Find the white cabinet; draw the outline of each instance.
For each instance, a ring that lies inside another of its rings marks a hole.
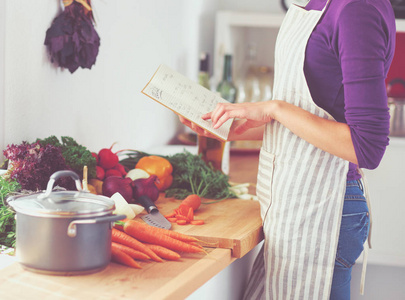
[[[405,19],[396,19],[396,28],[397,32],[405,32]]]
[[[257,46],[257,57],[258,63],[268,66],[273,66],[274,60],[274,47],[278,31],[285,14],[254,13],[250,13],[227,11],[221,11],[217,13],[216,24],[214,62],[213,74],[215,82],[219,82],[223,71],[223,60],[224,54],[228,53],[233,55],[233,70],[234,74],[239,70],[245,57],[248,44],[254,42]]]
[[[228,53],[232,54],[234,58],[233,62],[234,64],[233,69],[234,73],[239,70],[246,54],[247,45],[252,42],[258,44],[258,62],[264,65],[273,66],[274,62],[274,48],[277,34],[285,15],[284,13],[279,14],[265,13],[242,12],[234,11],[218,11],[216,18],[214,60],[213,74],[215,82],[219,82],[222,75],[224,54]],[[405,19],[396,19],[397,32],[405,32]]]

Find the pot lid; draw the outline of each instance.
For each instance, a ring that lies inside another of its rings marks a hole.
[[[108,212],[112,212],[115,208],[114,201],[107,197],[103,196],[95,195],[81,189],[80,177],[75,173],[71,171],[58,171],[52,175],[48,183],[47,190],[44,192],[35,193],[27,195],[23,195],[13,196],[7,199],[8,204],[17,212],[30,215],[41,216],[65,217],[80,216],[93,216],[106,214]],[[75,180],[78,191],[57,191],[53,190],[53,185],[56,180],[64,176],[70,176]]]
[[[114,202],[107,197],[94,195],[88,192],[70,191],[54,191],[47,197],[43,197],[44,193],[39,193],[11,197],[7,200],[15,211],[31,215],[44,215],[66,217],[90,215],[92,216],[112,211],[115,209]]]

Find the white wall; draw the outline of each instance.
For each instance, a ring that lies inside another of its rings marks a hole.
[[[5,46],[4,40],[5,42],[5,2],[0,0],[0,150],[4,149],[5,144],[4,139],[4,129],[3,131],[5,121],[4,114],[4,77],[5,73],[4,64],[5,56],[4,52]],[[2,155],[0,152],[0,163]]]
[[[244,0],[220,0],[220,9],[224,10],[245,11],[252,11],[266,13],[270,12],[275,13],[282,12],[281,0],[252,0],[248,1]]]
[[[56,0],[42,0],[40,10],[36,1],[18,0],[1,1],[1,8],[7,4],[7,15],[2,8],[0,16],[6,27],[4,48],[6,53],[0,56],[6,62],[0,79],[4,86],[0,86],[3,96],[0,100],[5,110],[1,132],[4,136],[4,144],[18,143],[24,140],[33,141],[36,137],[70,135],[94,151],[118,141],[117,149],[128,148],[145,149],[149,147],[168,143],[173,137],[180,126],[174,114],[143,96],[140,92],[160,63],[165,63],[186,74],[197,66],[198,40],[199,13],[185,0],[123,1],[93,1],[97,24],[96,29],[101,38],[100,50],[95,66],[91,69],[78,69],[74,74],[56,67],[50,63],[43,44],[46,32],[55,16],[62,11]],[[195,1],[201,8],[204,1]]]
[[[34,140],[38,137],[70,135],[94,152],[117,141],[116,149],[133,148],[142,150],[168,143],[183,127],[171,112],[148,99],[140,92],[160,63],[168,64],[191,78],[197,79],[198,55],[201,50],[213,53],[215,14],[218,9],[263,11],[280,10],[279,2],[275,0],[232,1],[198,0],[170,0],[136,1],[128,0],[112,1],[102,0],[92,1],[97,23],[96,29],[101,39],[100,51],[93,69],[78,69],[74,74],[50,64],[43,44],[46,32],[55,16],[62,11],[57,0],[42,0],[38,9],[38,1],[20,0],[2,0],[0,4],[0,82],[0,148],[4,149],[7,144]]]

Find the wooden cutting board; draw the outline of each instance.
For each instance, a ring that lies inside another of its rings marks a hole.
[[[200,208],[195,212],[195,219],[204,219],[205,225],[182,225],[172,224],[172,230],[188,234],[196,237],[203,241],[207,242],[206,246],[210,246],[220,248],[231,249],[233,258],[239,258],[243,256],[257,245],[263,239],[262,224],[260,216],[260,210],[258,201],[235,199],[228,199],[212,204],[202,204]],[[238,183],[250,183],[249,194],[256,194],[255,186],[259,160],[259,154],[256,152],[239,152],[231,155],[230,164],[230,172],[229,177],[230,181]],[[179,206],[182,200],[170,199],[165,199],[163,193],[157,201],[156,205],[163,215],[171,213]]]
[[[262,227],[259,209],[259,203],[253,200],[227,199],[216,203],[210,204],[202,204],[199,209],[195,212],[194,219],[204,219],[205,225],[179,225],[172,222],[172,230],[187,234],[195,237],[205,242],[204,246],[231,249],[233,257],[238,258],[242,257],[259,243],[263,238]],[[171,199],[167,199],[162,195],[155,203],[161,213],[164,215],[171,213],[179,206],[182,200]]]

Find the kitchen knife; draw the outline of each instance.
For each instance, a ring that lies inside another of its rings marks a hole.
[[[147,196],[143,195],[136,199],[146,210],[149,214],[141,216],[142,219],[148,224],[152,226],[161,228],[165,229],[169,229],[171,228],[171,224],[159,211],[152,200]]]

